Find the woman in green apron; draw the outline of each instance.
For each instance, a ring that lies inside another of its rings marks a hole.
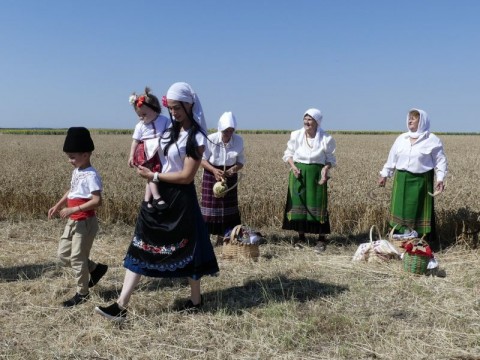
[[[390,151],[387,161],[380,173],[379,186],[385,186],[387,178],[394,177],[389,220],[389,226],[394,227],[397,233],[407,233],[413,230],[420,236],[424,236],[433,248],[438,248],[438,240],[435,235],[434,196],[444,191],[444,181],[447,171],[447,161],[441,140],[435,135],[429,131],[430,123],[427,113],[419,109],[411,109],[407,116],[407,127],[408,131],[397,137]],[[434,186],[434,176],[437,180]]]
[[[312,108],[305,112],[303,118],[303,128],[292,132],[282,159],[290,166],[289,183],[282,229],[297,231],[299,235],[298,240],[304,241],[306,233],[318,234],[318,239],[315,251],[320,253],[326,250],[326,234],[330,233],[329,213],[327,208],[328,202],[327,192],[328,170],[336,164],[335,152],[336,146],[335,140],[319,126],[323,117],[320,110]]]

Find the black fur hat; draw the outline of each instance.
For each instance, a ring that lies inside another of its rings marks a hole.
[[[72,127],[68,129],[67,135],[64,142],[63,151],[69,153],[73,153],[90,152],[94,150],[94,144],[88,129],[84,127]]]

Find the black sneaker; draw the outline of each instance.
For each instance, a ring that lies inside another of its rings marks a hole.
[[[104,276],[108,269],[108,265],[98,263],[96,267],[90,274],[90,278],[88,286],[91,287],[95,286],[102,277]]]
[[[192,313],[196,313],[200,311],[203,305],[203,296],[201,296],[201,300],[200,303],[196,304],[193,304],[193,303],[190,299],[184,303],[182,307],[180,307],[179,311],[184,312]]]
[[[120,323],[126,320],[127,314],[127,310],[125,309],[121,309],[118,303],[114,302],[114,303],[107,307],[98,306],[95,308],[95,312],[114,322],[116,322]]]
[[[72,297],[72,298],[63,302],[63,307],[72,307],[86,302],[89,297],[89,293],[88,293],[84,295],[77,293]]]

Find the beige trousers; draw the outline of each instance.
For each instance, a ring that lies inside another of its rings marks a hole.
[[[90,272],[94,270],[97,264],[89,259],[90,252],[93,242],[98,230],[98,221],[96,217],[91,217],[87,219],[79,221],[69,219],[65,227],[63,235],[61,237],[58,249],[58,258],[64,266],[69,266],[73,269],[76,282],[77,282],[77,292],[84,295],[88,293],[89,289],[88,285],[90,277]]]

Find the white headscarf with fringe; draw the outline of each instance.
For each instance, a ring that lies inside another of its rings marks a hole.
[[[207,132],[207,127],[205,118],[201,104],[199,99],[196,93],[188,83],[182,82],[177,82],[170,86],[167,92],[166,97],[168,99],[184,102],[191,104],[193,104],[192,110],[194,119],[197,121],[205,133]]]

